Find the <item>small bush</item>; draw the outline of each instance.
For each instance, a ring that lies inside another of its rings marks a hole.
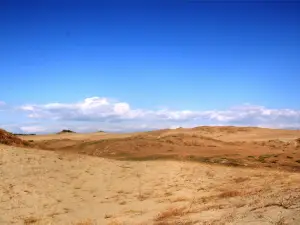
[[[38,219],[32,216],[25,218],[23,222],[24,222],[24,225],[29,225],[34,224],[38,222]]]
[[[241,193],[237,191],[226,191],[218,195],[219,198],[229,198],[239,196],[241,195]]]
[[[271,155],[265,154],[267,155],[262,155],[258,157],[258,161],[259,161],[263,163],[265,163],[265,159],[269,158],[275,155]]]
[[[66,129],[65,129],[60,132],[61,133],[76,133],[74,131]]]
[[[250,178],[248,177],[239,177],[234,179],[235,183],[240,183],[250,180]]]

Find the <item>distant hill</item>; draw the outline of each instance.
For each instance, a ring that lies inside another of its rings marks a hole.
[[[32,136],[37,134],[31,134],[17,133],[13,133],[14,135],[19,136]]]
[[[57,133],[57,134],[70,133],[77,133],[71,130],[65,129],[64,129],[63,130]]]

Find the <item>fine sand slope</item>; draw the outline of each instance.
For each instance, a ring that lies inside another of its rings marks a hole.
[[[0,129],[0,144],[3,144],[13,146],[20,146],[22,147],[27,146],[27,147],[31,145],[28,141],[24,140],[23,140],[15,135],[6,131],[2,129]]]
[[[210,127],[205,126],[189,129],[185,129],[181,128],[172,130],[169,129],[146,132],[126,134],[119,134],[97,133],[86,134],[68,133],[38,136],[22,136],[23,140],[28,140],[38,149],[42,149],[58,151],[71,152],[116,159],[131,160],[165,159],[188,160],[202,162],[251,167],[271,167],[294,171],[300,171],[300,141],[295,140],[300,137],[300,131],[290,130],[281,130],[250,127]]]
[[[60,225],[123,224],[151,224],[159,225],[174,224],[261,224],[286,224],[295,225],[300,224],[300,178],[299,173],[286,172],[267,169],[255,169],[203,164],[181,161],[146,161],[142,162],[124,161],[118,161],[91,156],[20,148],[0,145],[0,224],[54,224]]]

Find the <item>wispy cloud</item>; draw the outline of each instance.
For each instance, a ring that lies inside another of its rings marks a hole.
[[[72,127],[78,130],[91,131],[100,128],[113,131],[141,130],[182,126],[187,127],[202,125],[229,125],[252,126],[259,126],[277,128],[294,128],[300,126],[300,111],[291,109],[274,109],[261,106],[252,105],[248,104],[223,110],[210,110],[202,111],[180,110],[160,110],[138,109],[132,109],[128,102],[123,102],[113,101],[107,98],[97,97],[91,97],[75,103],[52,103],[41,105],[24,105],[18,108],[26,113],[29,118],[39,121],[40,126],[31,128],[25,127],[21,130],[41,132],[48,130],[42,126],[45,120],[51,120],[58,126],[65,126]],[[52,130],[54,128],[52,123]]]

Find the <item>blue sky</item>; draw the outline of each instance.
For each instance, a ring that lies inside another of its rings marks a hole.
[[[104,128],[113,131],[123,131],[139,129],[154,129],[163,127],[192,126],[205,124],[236,125],[249,125],[275,127],[297,127],[299,122],[300,46],[300,2],[294,1],[198,1],[194,0],[170,1],[101,1],[31,0],[27,1],[5,0],[0,2],[0,74],[1,78],[0,99],[0,126],[12,131],[26,131],[48,132],[67,127],[87,131]],[[124,111],[114,110],[121,105]]]

